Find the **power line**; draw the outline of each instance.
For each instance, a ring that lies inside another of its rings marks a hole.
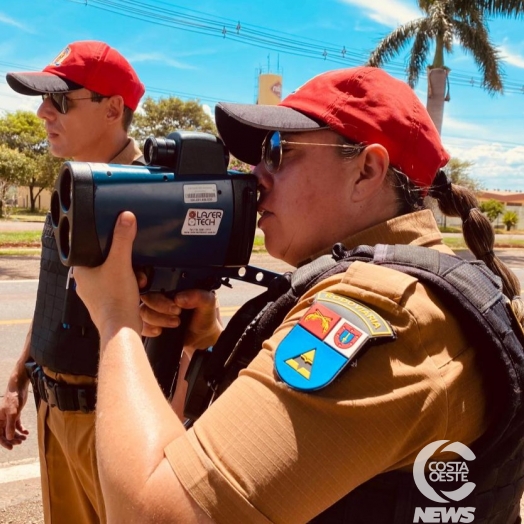
[[[145,22],[216,37],[232,39],[249,45],[296,56],[318,59],[345,65],[361,65],[367,60],[368,54],[313,39],[288,38],[285,33],[264,29],[254,25],[237,22],[222,17],[208,18],[186,14],[160,7],[159,5],[176,7],[189,12],[201,14],[197,11],[158,1],[153,5],[134,0],[65,0],[75,3]],[[482,78],[459,70],[454,70],[450,77],[450,85],[482,88]],[[524,84],[506,79],[504,85],[505,93],[524,94]],[[405,76],[406,68],[402,63],[391,61],[384,66],[390,73],[399,76]],[[11,67],[17,67],[16,63],[0,62]],[[211,101],[216,99],[198,96]],[[151,87],[151,91],[162,91]],[[426,76],[423,72],[422,77]]]
[[[178,6],[164,1],[156,0],[153,4],[137,0],[65,0],[70,2],[112,13],[148,23],[235,41],[250,45],[301,57],[319,59],[347,66],[364,64],[368,57],[368,53],[310,38],[306,39],[251,24],[243,24],[239,21],[217,16],[211,18],[200,11]],[[162,88],[146,86],[146,92],[214,103],[221,101],[226,102],[238,102],[236,101]],[[455,85],[481,88],[481,77],[472,75],[464,71],[454,70],[450,76],[450,83]],[[505,80],[505,92],[524,94],[524,86],[515,81]],[[395,61],[386,64],[386,69],[392,74],[405,76],[405,66]],[[26,66],[10,62],[0,61],[0,65],[6,66],[13,70],[28,70]],[[478,138],[476,142],[492,143],[491,140]],[[518,146],[522,144],[505,142],[509,146]],[[507,118],[517,118],[514,114]],[[172,8],[181,10],[175,12]]]
[[[163,1],[147,2],[135,0],[65,0],[74,3],[157,25],[234,41],[253,46],[290,55],[330,62],[347,66],[362,65],[367,61],[369,54],[346,47],[309,38],[301,38],[281,32],[250,24],[246,24],[226,18],[215,16],[211,18],[199,11],[182,7]],[[450,84],[462,86],[483,88],[482,77],[462,71],[454,71],[450,78]],[[505,79],[504,88],[506,93],[524,94],[524,83]],[[384,67],[392,74],[405,77],[406,69],[403,63],[391,61]],[[423,72],[422,77],[427,76]]]
[[[446,140],[455,140],[470,141],[475,142],[488,143],[494,145],[500,145],[508,147],[523,147],[524,145],[523,143],[512,142],[495,139],[484,139],[476,137],[474,138],[446,134]]]
[[[146,86],[146,94],[153,93],[169,96],[175,96],[184,100],[196,100],[208,102],[212,104],[215,104],[219,102],[236,102],[235,100],[227,99],[220,97],[215,97],[191,93],[170,89]],[[0,69],[0,84],[8,85],[5,79],[7,72],[13,71],[13,69],[5,70]],[[14,66],[17,71],[31,71],[31,69],[19,64],[9,64]],[[4,96],[15,98],[19,97],[13,93],[14,94],[4,94]],[[0,61],[0,65],[6,64],[4,62]]]
[[[215,104],[219,102],[229,102],[234,103],[238,101],[222,97],[215,97],[204,94],[198,94],[171,89],[167,89],[153,86],[146,86],[146,94],[152,93],[169,96],[175,96],[184,100],[198,100]],[[38,71],[35,69],[23,64],[10,62],[0,61],[0,66],[8,66],[9,69],[0,68],[0,84],[8,85],[4,77],[8,72],[15,71]],[[522,118],[514,112],[508,115],[499,115],[491,117],[485,116],[481,117],[477,114],[468,117],[468,119],[489,119],[496,118],[513,119]],[[18,98],[18,96],[14,94],[5,94],[2,96],[7,96],[11,98]],[[0,108],[2,109],[9,110],[6,108]]]

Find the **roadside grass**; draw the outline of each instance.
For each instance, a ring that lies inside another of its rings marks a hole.
[[[4,248],[0,247],[0,256],[41,256],[41,248]]]
[[[0,256],[11,256],[40,255],[40,241],[41,231],[18,231],[16,232],[0,232]],[[495,243],[495,248],[501,249],[516,248],[524,248],[524,238],[514,238],[508,237],[507,240],[499,237]],[[452,237],[444,236],[443,242],[453,250],[468,249],[462,236],[458,237]],[[258,253],[265,253],[264,236],[255,236],[253,247],[253,252]]]
[[[266,252],[264,244],[264,237],[262,236],[255,236],[253,247],[252,251],[257,253]]]
[[[47,212],[46,210],[40,211],[30,212],[30,210],[25,208],[11,208],[9,212],[9,217],[4,217],[8,220],[16,222],[44,222]]]
[[[38,231],[20,231],[0,232],[0,256],[17,256],[40,255],[41,251],[41,243],[40,239],[41,235],[41,231],[37,230]]]
[[[521,239],[510,238],[506,239],[497,239],[494,246],[496,249],[519,248],[524,248],[524,238]],[[463,238],[464,237],[443,237],[443,243],[452,249],[467,249],[467,246]]]
[[[41,231],[37,230],[33,231],[29,230],[30,231],[18,231],[0,232],[0,246],[5,246],[6,244],[18,246],[22,247],[26,247],[25,244],[31,244],[31,247],[38,247],[40,244]]]
[[[23,231],[13,232],[0,232],[0,256],[13,256],[36,255],[40,255],[41,245],[41,231]],[[264,245],[264,240],[263,236],[256,236],[254,240],[253,252],[260,253],[266,252]]]

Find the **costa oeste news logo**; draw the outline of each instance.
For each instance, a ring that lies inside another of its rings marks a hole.
[[[438,449],[447,444],[450,440],[440,440],[431,443],[424,447],[418,454],[413,467],[413,474],[415,483],[420,492],[429,500],[440,503],[449,504],[451,506],[415,508],[414,523],[470,523],[474,521],[475,507],[455,507],[453,503],[459,502],[471,494],[475,487],[474,483],[468,481],[469,470],[467,462],[476,458],[473,452],[466,446],[459,442],[450,443],[441,449],[440,453],[451,452],[460,456],[463,460],[448,461],[430,460]],[[429,482],[448,483],[461,486],[453,491],[441,490],[436,490]]]

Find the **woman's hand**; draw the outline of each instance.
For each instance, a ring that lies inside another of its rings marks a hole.
[[[145,336],[154,337],[159,335],[164,327],[178,327],[180,323],[180,314],[184,308],[192,311],[191,319],[187,328],[184,343],[185,352],[190,355],[194,349],[204,349],[214,344],[223,329],[219,309],[218,299],[213,291],[193,289],[194,290],[185,290],[176,294],[173,298],[169,298],[162,294],[154,293],[143,295],[140,312],[143,322],[143,329],[142,334]]]
[[[106,261],[101,265],[95,268],[75,267],[73,272],[78,294],[88,309],[92,319],[101,334],[105,329],[117,330],[123,327],[130,327],[139,333],[142,329],[142,323],[139,313],[139,290],[136,277],[133,270],[131,259],[132,247],[137,228],[135,216],[130,212],[124,212],[119,215],[114,231],[111,248]]]

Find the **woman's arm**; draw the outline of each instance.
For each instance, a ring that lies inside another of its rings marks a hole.
[[[99,469],[109,522],[209,522],[208,518],[193,501],[179,482],[164,456],[164,447],[186,431],[162,394],[151,369],[141,341],[142,322],[139,312],[139,294],[137,282],[131,264],[132,245],[136,232],[136,220],[132,214],[126,212],[119,217],[114,233],[111,251],[105,263],[98,268],[75,268],[74,273],[79,295],[85,303],[100,333],[101,354],[99,367],[97,413],[97,448]]]

